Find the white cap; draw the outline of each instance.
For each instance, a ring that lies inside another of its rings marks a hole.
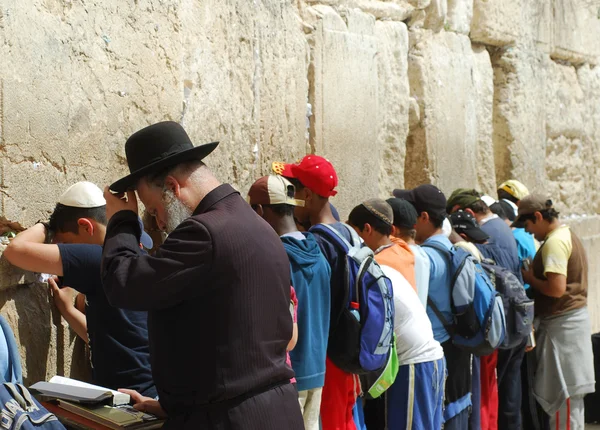
[[[482,197],[481,195],[481,200],[489,207],[495,203],[496,203],[496,200],[492,197],[488,195],[483,195]]]
[[[90,182],[82,181],[70,186],[60,197],[58,203],[65,206],[80,208],[94,208],[104,206],[106,205],[106,201],[104,198],[102,190],[97,186]]]

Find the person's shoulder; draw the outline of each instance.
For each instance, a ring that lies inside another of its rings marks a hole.
[[[57,244],[62,257],[64,258],[64,255],[72,255],[77,254],[81,255],[84,254],[90,256],[96,256],[101,259],[102,255],[102,246],[94,244],[61,243]]]
[[[566,244],[571,245],[574,236],[575,238],[576,236],[571,230],[568,226],[561,226],[548,235],[545,242],[545,247],[549,247]]]

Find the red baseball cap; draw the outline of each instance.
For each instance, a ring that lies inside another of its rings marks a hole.
[[[276,173],[282,176],[299,180],[304,186],[319,195],[326,198],[335,196],[338,192],[333,189],[338,186],[338,180],[336,172],[332,164],[325,158],[315,155],[307,155],[297,164],[288,164],[280,162],[274,162],[271,169]]]

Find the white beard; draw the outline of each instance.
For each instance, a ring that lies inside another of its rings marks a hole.
[[[176,197],[172,190],[165,190],[163,194],[163,202],[165,207],[166,217],[166,231],[168,235],[180,224],[186,219],[192,216],[193,211],[180,200]]]

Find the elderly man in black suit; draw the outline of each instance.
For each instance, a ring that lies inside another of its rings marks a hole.
[[[103,253],[102,276],[105,292],[113,305],[123,308],[148,311],[152,371],[159,395],[158,401],[132,393],[136,408],[168,417],[165,429],[228,429],[295,430],[304,428],[295,388],[289,383],[294,373],[286,364],[286,347],[292,335],[292,318],[290,314],[290,270],[285,250],[276,234],[250,207],[230,185],[220,184],[201,160],[216,148],[217,142],[194,147],[184,129],[175,122],[162,122],[145,128],[132,135],[125,144],[130,174],[105,189],[109,221]],[[170,234],[154,255],[143,255],[139,247],[141,231],[137,218],[137,201],[134,189],[147,210],[156,219],[158,226]]]

